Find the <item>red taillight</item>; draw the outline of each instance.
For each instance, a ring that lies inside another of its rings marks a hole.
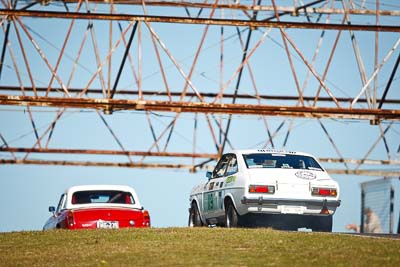
[[[71,212],[68,212],[67,217],[67,221],[68,227],[73,227],[75,223],[74,220],[74,218],[73,211],[69,211]]]
[[[260,185],[250,185],[249,188],[249,193],[268,193],[273,194],[275,192],[275,188],[274,186]]]
[[[143,215],[143,226],[148,226],[149,228],[150,224],[150,216],[148,211],[146,210],[144,210],[142,211]]]
[[[322,195],[326,196],[331,194],[331,190],[327,189],[319,189],[319,194]]]
[[[328,188],[320,188],[314,187],[316,188],[312,188],[312,195],[321,196],[327,196],[336,197],[337,195],[337,191],[336,189]]]

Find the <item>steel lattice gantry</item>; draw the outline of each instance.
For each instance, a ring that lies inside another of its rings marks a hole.
[[[332,173],[386,176],[399,176],[400,130],[400,96],[398,75],[400,34],[400,4],[395,1],[334,0],[300,1],[269,0],[239,1],[222,0],[208,1],[140,1],[136,0],[94,1],[40,1],[2,0],[0,6],[1,44],[0,85],[0,163],[5,164],[29,164],[166,168],[202,168],[228,150],[238,148],[266,148],[303,150],[314,154],[329,166]]]

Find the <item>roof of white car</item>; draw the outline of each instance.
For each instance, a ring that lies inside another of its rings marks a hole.
[[[276,149],[245,149],[241,150],[235,150],[232,152],[237,153],[243,154],[262,153],[270,153],[283,154],[298,155],[309,156],[313,157],[312,155],[307,153],[296,151],[274,150]]]
[[[64,192],[69,193],[70,193],[78,191],[82,191],[101,190],[111,190],[120,191],[131,192],[135,192],[133,188],[129,186],[123,185],[80,185],[76,186],[73,186],[69,188]]]

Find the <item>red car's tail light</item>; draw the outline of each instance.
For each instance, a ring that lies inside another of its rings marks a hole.
[[[67,215],[67,223],[68,227],[73,227],[75,223],[74,220],[74,216],[73,211],[69,211]]]
[[[273,194],[275,192],[275,188],[274,186],[260,185],[250,185],[249,188],[249,193],[266,193]]]
[[[337,195],[337,190],[333,188],[323,188],[313,187],[312,190],[312,195],[317,196],[327,196],[336,197]]]
[[[150,216],[148,211],[146,210],[144,210],[142,211],[143,215],[143,226],[150,226]]]

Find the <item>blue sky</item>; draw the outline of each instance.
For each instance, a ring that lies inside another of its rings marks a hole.
[[[186,170],[39,166],[17,165],[0,165],[0,212],[2,219],[0,231],[40,230],[49,216],[48,207],[56,204],[61,193],[69,186],[81,184],[128,184],[135,188],[145,208],[149,209],[154,227],[187,226],[190,188],[206,179],[205,172],[190,173]],[[279,31],[260,28],[253,32],[250,44],[250,50],[262,39],[265,32],[269,33],[249,61],[252,72],[246,67],[243,73],[239,93],[254,95],[256,88],[261,94],[276,95],[298,95],[287,54]],[[233,82],[226,88],[225,93],[234,93],[236,78],[233,74],[241,62],[242,46],[235,27],[224,27],[224,36],[219,26],[209,28],[191,81],[200,92],[218,93],[221,81],[224,85],[233,76]],[[53,148],[108,149],[121,149],[99,116],[94,110],[68,109],[58,122],[49,146]],[[275,148],[307,152],[322,158],[338,158],[338,153],[316,119],[297,118],[292,123],[290,118],[268,117],[267,122],[272,133],[285,123],[273,139]],[[147,151],[153,143],[152,131],[148,124],[150,119],[155,134],[160,135],[177,114],[154,112],[147,115],[141,111],[120,111],[107,116],[102,115],[127,150]],[[323,124],[344,158],[362,159],[378,139],[380,132],[388,126],[388,122],[382,122],[381,126],[370,126],[369,121],[322,119]],[[181,114],[170,139],[167,143],[167,135],[162,138],[159,145],[161,151],[168,144],[167,152],[193,152],[193,145],[198,153],[216,153],[213,138],[204,114]],[[342,32],[327,78],[326,83],[336,97],[356,97],[362,85],[350,34]],[[189,72],[203,33],[205,25],[177,25],[152,23],[152,27],[185,74]],[[142,23],[140,27],[141,40],[137,31],[131,50],[136,75],[142,77],[142,89],[147,90],[166,91],[159,65],[148,27]],[[54,66],[60,53],[70,20],[31,19],[24,17],[23,21],[49,61]],[[0,132],[11,147],[32,147],[35,139],[27,108],[0,106]],[[347,223],[360,222],[360,183],[377,177],[332,175],[340,183],[342,204],[334,218],[334,231],[343,232]],[[263,148],[269,139],[263,118],[259,116],[234,115],[229,136],[234,149]],[[6,55],[0,86],[19,85],[17,73],[21,75],[24,86],[31,86],[14,27],[11,27],[10,42],[18,67],[16,72],[9,49]],[[74,60],[87,30],[87,21],[77,21],[72,32],[72,36],[57,72],[65,85],[68,81]],[[69,86],[81,88],[86,85],[97,68],[92,37],[89,33],[77,68]],[[43,60],[19,26],[20,32],[36,86],[48,86],[51,75]],[[321,31],[305,30],[286,30],[310,63],[320,39]],[[374,72],[375,32],[356,32],[356,38],[368,78]],[[181,74],[165,51],[157,44],[171,91],[181,91],[185,84]],[[308,80],[305,95],[314,96],[318,87],[318,81],[312,76],[307,80],[308,69],[291,46],[290,53],[300,85]],[[337,31],[326,31],[314,65],[319,75],[323,74]],[[109,23],[95,21],[94,33],[102,62],[109,51]],[[56,108],[31,108],[38,134],[43,134],[56,115]],[[399,159],[400,124],[395,122],[386,135],[390,159]],[[399,47],[384,66],[377,79],[377,94],[381,97],[399,51]],[[381,62],[400,36],[396,33],[380,33],[378,61]],[[57,159],[107,161],[127,161],[124,157],[77,156],[41,155],[41,159]],[[124,69],[118,89],[139,90],[129,63]],[[113,53],[111,85],[115,78],[124,50],[122,44]],[[387,159],[388,155],[383,142],[380,140],[368,159]],[[396,74],[387,98],[400,99],[400,75]],[[398,180],[392,181],[396,191],[395,221],[398,222],[400,189]],[[217,133],[217,121],[221,121],[225,127],[229,115],[215,115],[216,121],[211,118],[213,130]],[[374,18],[355,17],[353,23],[374,23]],[[381,17],[381,23],[398,25],[398,18]],[[113,23],[113,43],[117,41],[120,35],[118,25]],[[223,39],[223,73],[220,72],[221,38]],[[396,1],[390,1],[382,9],[396,9]],[[248,28],[239,28],[244,43],[248,33]],[[62,10],[62,6],[52,5],[38,9]],[[265,105],[282,105],[282,102],[261,100]],[[167,163],[184,162],[180,159],[157,159]],[[90,88],[101,88],[100,79],[96,78]],[[149,8],[155,14],[165,14],[165,9]],[[1,158],[11,159],[10,153],[0,153]],[[330,22],[339,23],[342,17],[332,17]],[[196,118],[198,120],[196,138],[193,129]],[[285,147],[284,140],[290,128],[291,133]],[[258,103],[254,100],[238,100],[242,103]],[[136,6],[128,12],[142,12]],[[107,7],[100,5],[100,11],[108,11]],[[127,22],[121,22],[122,29],[128,27]],[[186,15],[182,8],[176,15]],[[397,108],[386,103],[383,108]],[[150,95],[147,99],[164,99]],[[327,168],[333,168],[338,166],[323,164]],[[0,34],[0,44],[4,39],[4,34]],[[106,78],[108,67],[107,63],[104,68]],[[59,96],[58,92],[52,92],[51,96]],[[355,106],[366,108],[364,103]],[[49,22],[58,27],[48,27]],[[250,79],[253,74],[256,84]],[[144,162],[155,162],[151,158]],[[60,86],[55,80],[54,87]],[[31,155],[32,160],[39,155]]]

